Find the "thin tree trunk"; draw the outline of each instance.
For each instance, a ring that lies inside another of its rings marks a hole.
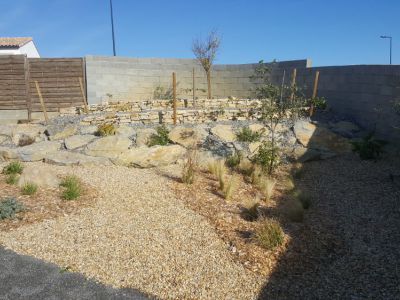
[[[212,94],[211,91],[211,70],[208,70],[206,73],[207,77],[207,81],[208,93],[207,98],[210,99],[211,99],[212,96],[210,95]]]

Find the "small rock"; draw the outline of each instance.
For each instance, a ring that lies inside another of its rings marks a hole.
[[[18,186],[22,186],[27,183],[34,183],[41,187],[45,187],[58,188],[60,181],[56,173],[46,166],[44,165],[39,167],[37,166],[29,166],[25,167],[18,181]]]
[[[217,125],[211,129],[211,133],[215,136],[219,138],[221,141],[226,142],[232,142],[236,141],[236,135],[233,131],[232,126],[228,125]]]

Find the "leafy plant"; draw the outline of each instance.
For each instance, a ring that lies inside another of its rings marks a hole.
[[[258,219],[259,215],[259,211],[260,203],[258,200],[259,199],[250,199],[252,200],[248,200],[242,205],[241,214],[242,218],[248,221],[254,221]]]
[[[366,160],[373,159],[377,159],[383,152],[383,148],[387,143],[386,141],[382,140],[376,139],[373,132],[371,132],[360,141],[354,141],[352,142],[353,150],[354,152],[358,153],[361,159]]]
[[[238,166],[240,163],[243,157],[243,154],[241,152],[237,151],[232,155],[228,157],[227,157],[225,162],[228,167],[232,169]]]
[[[258,132],[253,131],[248,127],[243,127],[236,135],[238,141],[242,142],[246,142],[250,143],[259,141],[261,136],[262,135]]]
[[[5,181],[8,184],[13,185],[17,184],[19,177],[19,175],[17,174],[11,173],[13,174],[8,174]]]
[[[36,193],[38,189],[38,185],[32,182],[27,182],[21,187],[21,191],[23,195],[32,195]]]
[[[262,170],[266,173],[270,175],[273,173],[280,162],[280,152],[278,147],[274,144],[269,141],[265,141],[259,146],[258,151],[254,157],[253,158],[253,162],[261,166]]]
[[[98,125],[98,126],[97,130],[95,134],[99,136],[106,136],[115,135],[117,129],[115,125],[111,123],[105,123]]]
[[[23,170],[23,166],[20,162],[16,161],[12,162],[11,162],[3,168],[2,173],[7,175],[12,174],[21,174]]]
[[[148,146],[150,147],[156,145],[168,145],[170,141],[168,136],[169,132],[169,130],[163,125],[161,126],[159,126],[156,128],[157,134],[152,134],[148,142]]]
[[[0,220],[11,218],[14,218],[16,214],[24,210],[24,206],[14,198],[10,197],[7,197],[0,202]]]
[[[319,109],[323,110],[327,108],[327,102],[325,98],[323,97],[315,97],[310,99],[310,105],[312,105],[315,109]]]
[[[83,190],[82,185],[82,184],[79,178],[73,175],[70,175],[66,177],[61,181],[60,186],[64,188],[64,189],[61,195],[61,198],[65,200],[73,200],[81,196]]]
[[[277,247],[282,245],[284,241],[284,233],[280,225],[277,221],[269,219],[270,220],[265,220],[259,227],[256,232],[256,238],[260,246],[268,250],[271,250]]]
[[[182,182],[183,182],[187,184],[191,184],[194,182],[195,178],[195,174],[198,167],[197,164],[197,154],[196,150],[192,149],[188,151],[186,160],[183,167],[182,174]]]

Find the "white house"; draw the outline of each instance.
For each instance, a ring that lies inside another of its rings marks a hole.
[[[36,47],[31,37],[0,37],[0,55],[12,55],[25,54],[29,57],[34,58],[39,58],[40,56]]]

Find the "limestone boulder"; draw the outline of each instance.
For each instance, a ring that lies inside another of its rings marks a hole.
[[[96,140],[86,146],[85,153],[90,156],[103,157],[112,158],[116,158],[124,152],[126,152],[131,145],[131,141],[128,137],[114,136],[108,136]]]
[[[102,157],[96,157],[85,155],[80,153],[64,151],[60,151],[48,154],[44,159],[45,163],[63,166],[79,165],[81,166],[110,165],[112,164],[108,158]]]
[[[141,129],[137,130],[136,143],[137,146],[143,146],[147,145],[150,139],[150,138],[153,134],[157,134],[157,132],[155,129],[151,128],[144,128],[146,129]]]
[[[117,128],[116,133],[116,135],[127,137],[131,137],[135,135],[135,131],[133,127],[126,125],[121,125]]]
[[[66,149],[71,150],[82,147],[93,141],[96,137],[92,135],[74,135],[65,139],[65,145]]]
[[[331,130],[345,137],[346,137],[350,138],[354,136],[354,134],[360,131],[360,129],[358,126],[351,122],[345,121],[340,121],[336,123],[331,123]]]
[[[186,152],[185,148],[179,145],[169,145],[167,146],[154,146],[152,147],[142,146],[135,148],[133,148],[128,151],[123,153],[116,158],[112,160],[115,164],[121,165],[137,167],[142,168],[147,168],[164,166],[169,165],[175,163],[180,159],[184,158]]]
[[[56,141],[44,141],[42,142],[36,143],[26,146],[18,148],[17,153],[18,151],[19,158],[23,161],[38,161],[44,159],[45,156],[50,153],[58,151],[60,148],[60,142]]]
[[[202,128],[197,128],[179,127],[175,127],[175,128],[171,130],[169,134],[169,138],[173,143],[178,144],[184,147],[189,148],[195,147],[204,142],[208,134],[206,130]]]
[[[46,134],[48,135],[50,140],[59,140],[64,139],[70,136],[75,135],[78,130],[78,126],[74,124],[70,124],[65,126],[53,125],[48,126],[46,130]]]
[[[338,153],[344,153],[351,152],[351,145],[348,140],[334,133],[325,127],[319,126],[303,120],[300,120],[295,123],[294,127],[294,131],[297,141],[305,147],[310,148],[331,152]]]
[[[13,160],[18,160],[20,157],[17,149],[13,148],[4,147],[0,147],[0,157],[1,159],[6,161]]]
[[[87,125],[85,126],[81,126],[80,129],[80,134],[85,135],[93,135],[95,134],[97,130],[97,126],[91,125]]]
[[[29,166],[25,167],[18,181],[18,186],[22,186],[27,183],[36,183],[39,187],[50,188],[56,188],[60,185],[60,180],[55,172],[47,166],[43,164],[44,165],[38,166]]]
[[[42,125],[38,124],[18,124],[13,128],[12,133],[12,140],[15,145],[25,144],[23,143],[30,140],[33,142],[37,141],[41,141],[41,137],[45,131],[46,127]]]
[[[211,127],[211,132],[214,136],[218,137],[221,141],[226,142],[234,142],[236,139],[236,135],[234,131],[233,130],[232,126],[228,125],[217,125],[212,128]]]

